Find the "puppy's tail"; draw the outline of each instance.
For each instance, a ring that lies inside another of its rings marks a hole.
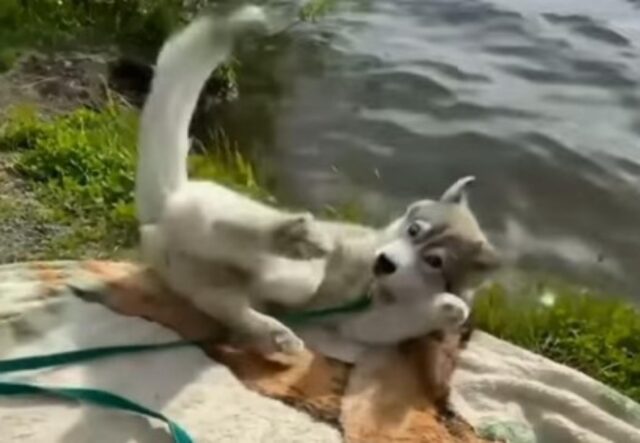
[[[212,71],[225,60],[230,52],[234,35],[239,31],[248,27],[266,27],[264,10],[255,6],[245,6],[231,15],[225,20],[208,15],[201,16],[168,40],[160,51],[150,92],[143,110],[140,123],[138,163],[136,181],[135,200],[138,219],[141,226],[156,224],[161,214],[167,197],[187,182],[187,158],[190,145],[188,133],[191,118],[197,103],[201,89]]]

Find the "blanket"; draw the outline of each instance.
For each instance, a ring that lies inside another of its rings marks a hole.
[[[129,263],[71,261],[7,265],[0,267],[0,359],[109,345],[159,343],[175,340],[210,338],[201,346],[106,358],[86,363],[26,373],[6,374],[0,378],[44,384],[100,388],[119,394],[165,414],[186,428],[197,442],[426,442],[631,442],[640,442],[640,405],[576,371],[477,331],[461,353],[456,337],[424,338],[397,348],[371,348],[350,363],[329,357],[313,347],[298,359],[286,363],[263,359],[247,349],[229,347],[214,339],[221,334],[220,326],[160,285],[147,271]],[[170,442],[165,425],[138,416],[46,398],[0,398],[0,441],[43,442]],[[449,396],[451,408],[443,407],[442,398]]]

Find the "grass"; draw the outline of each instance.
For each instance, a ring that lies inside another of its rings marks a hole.
[[[640,402],[640,314],[636,307],[617,297],[579,286],[544,277],[526,279],[517,290],[509,290],[495,282],[480,293],[475,307],[479,328],[496,336],[579,370]]]
[[[0,150],[17,151],[21,152],[12,169],[29,183],[38,197],[51,211],[51,218],[63,224],[73,226],[73,232],[64,238],[52,239],[51,249],[64,249],[71,253],[80,245],[95,245],[111,251],[133,243],[135,236],[135,219],[132,203],[133,172],[135,161],[136,120],[134,113],[113,105],[100,112],[80,109],[70,114],[45,120],[28,108],[17,108],[11,112],[0,133]]]
[[[152,51],[157,48],[170,32],[178,26],[190,11],[184,7],[182,0],[115,0],[105,1],[83,0],[3,0],[0,7],[0,40],[5,48],[45,48],[74,47],[90,45],[113,45]]]
[[[67,235],[51,239],[49,247],[50,255],[57,257],[80,258],[99,250],[108,256],[134,245],[137,233],[133,201],[138,116],[136,111],[121,105],[111,104],[99,111],[81,108],[69,114],[45,119],[29,108],[19,107],[10,111],[7,120],[0,128],[0,151],[19,152],[18,158],[12,166],[13,172],[25,180],[48,211],[50,220],[72,228]],[[216,138],[216,148],[205,154],[194,155],[190,160],[191,172],[194,176],[214,179],[258,198],[267,198],[267,194],[258,186],[252,166],[239,155],[233,144],[221,135]]]
[[[188,2],[181,0],[0,0],[0,72],[9,69],[24,50],[53,50],[65,48],[77,49],[102,47],[109,48],[115,47],[121,51],[153,60],[163,41],[173,32],[204,6],[213,5],[234,4],[226,0],[204,0]],[[300,8],[298,16],[299,21],[316,21],[334,7],[338,0],[310,0]],[[221,69],[220,75],[226,75],[228,67]]]
[[[264,187],[260,185],[253,166],[240,152],[239,147],[226,136],[222,130],[218,130],[211,138],[211,143],[215,148],[210,150],[200,144],[197,155],[191,155],[189,159],[189,176],[194,177],[213,180],[258,200],[275,203],[275,199]]]
[[[0,0],[0,72],[10,70],[23,53],[34,50],[43,52],[70,49],[95,51],[116,49],[120,53],[140,58],[149,62],[153,62],[161,45],[171,33],[183,24],[201,6],[215,1],[193,2],[194,7],[186,7],[183,0]],[[213,74],[230,88],[235,87],[235,73],[232,64],[224,64]]]
[[[300,20],[310,22],[316,21],[330,12],[335,8],[337,4],[337,0],[315,0],[307,2],[300,10],[299,15]]]

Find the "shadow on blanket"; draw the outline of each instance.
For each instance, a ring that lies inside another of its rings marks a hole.
[[[105,262],[85,262],[84,269],[104,283],[106,290],[95,293],[80,294],[87,301],[100,303],[123,315],[142,317],[170,328],[186,339],[193,340],[212,337],[203,348],[207,355],[230,368],[246,386],[266,396],[277,399],[341,430],[347,443],[447,442],[480,442],[470,427],[446,408],[449,381],[455,366],[461,345],[461,336],[431,336],[405,343],[396,349],[370,351],[352,365],[333,360],[313,351],[307,352],[288,365],[265,359],[248,349],[237,349],[221,344],[225,336],[222,328],[182,299],[173,295],[156,280],[151,273],[132,264]]]

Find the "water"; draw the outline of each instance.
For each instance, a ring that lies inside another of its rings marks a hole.
[[[376,220],[387,219],[413,199],[435,196],[456,178],[470,173],[479,177],[470,201],[495,243],[521,265],[594,281],[635,295],[640,286],[640,0],[366,0],[342,3],[336,13],[315,26],[305,26],[242,53],[241,99],[225,113],[234,137],[261,159],[264,168],[272,173],[277,192],[288,202],[316,207],[357,199]]]

